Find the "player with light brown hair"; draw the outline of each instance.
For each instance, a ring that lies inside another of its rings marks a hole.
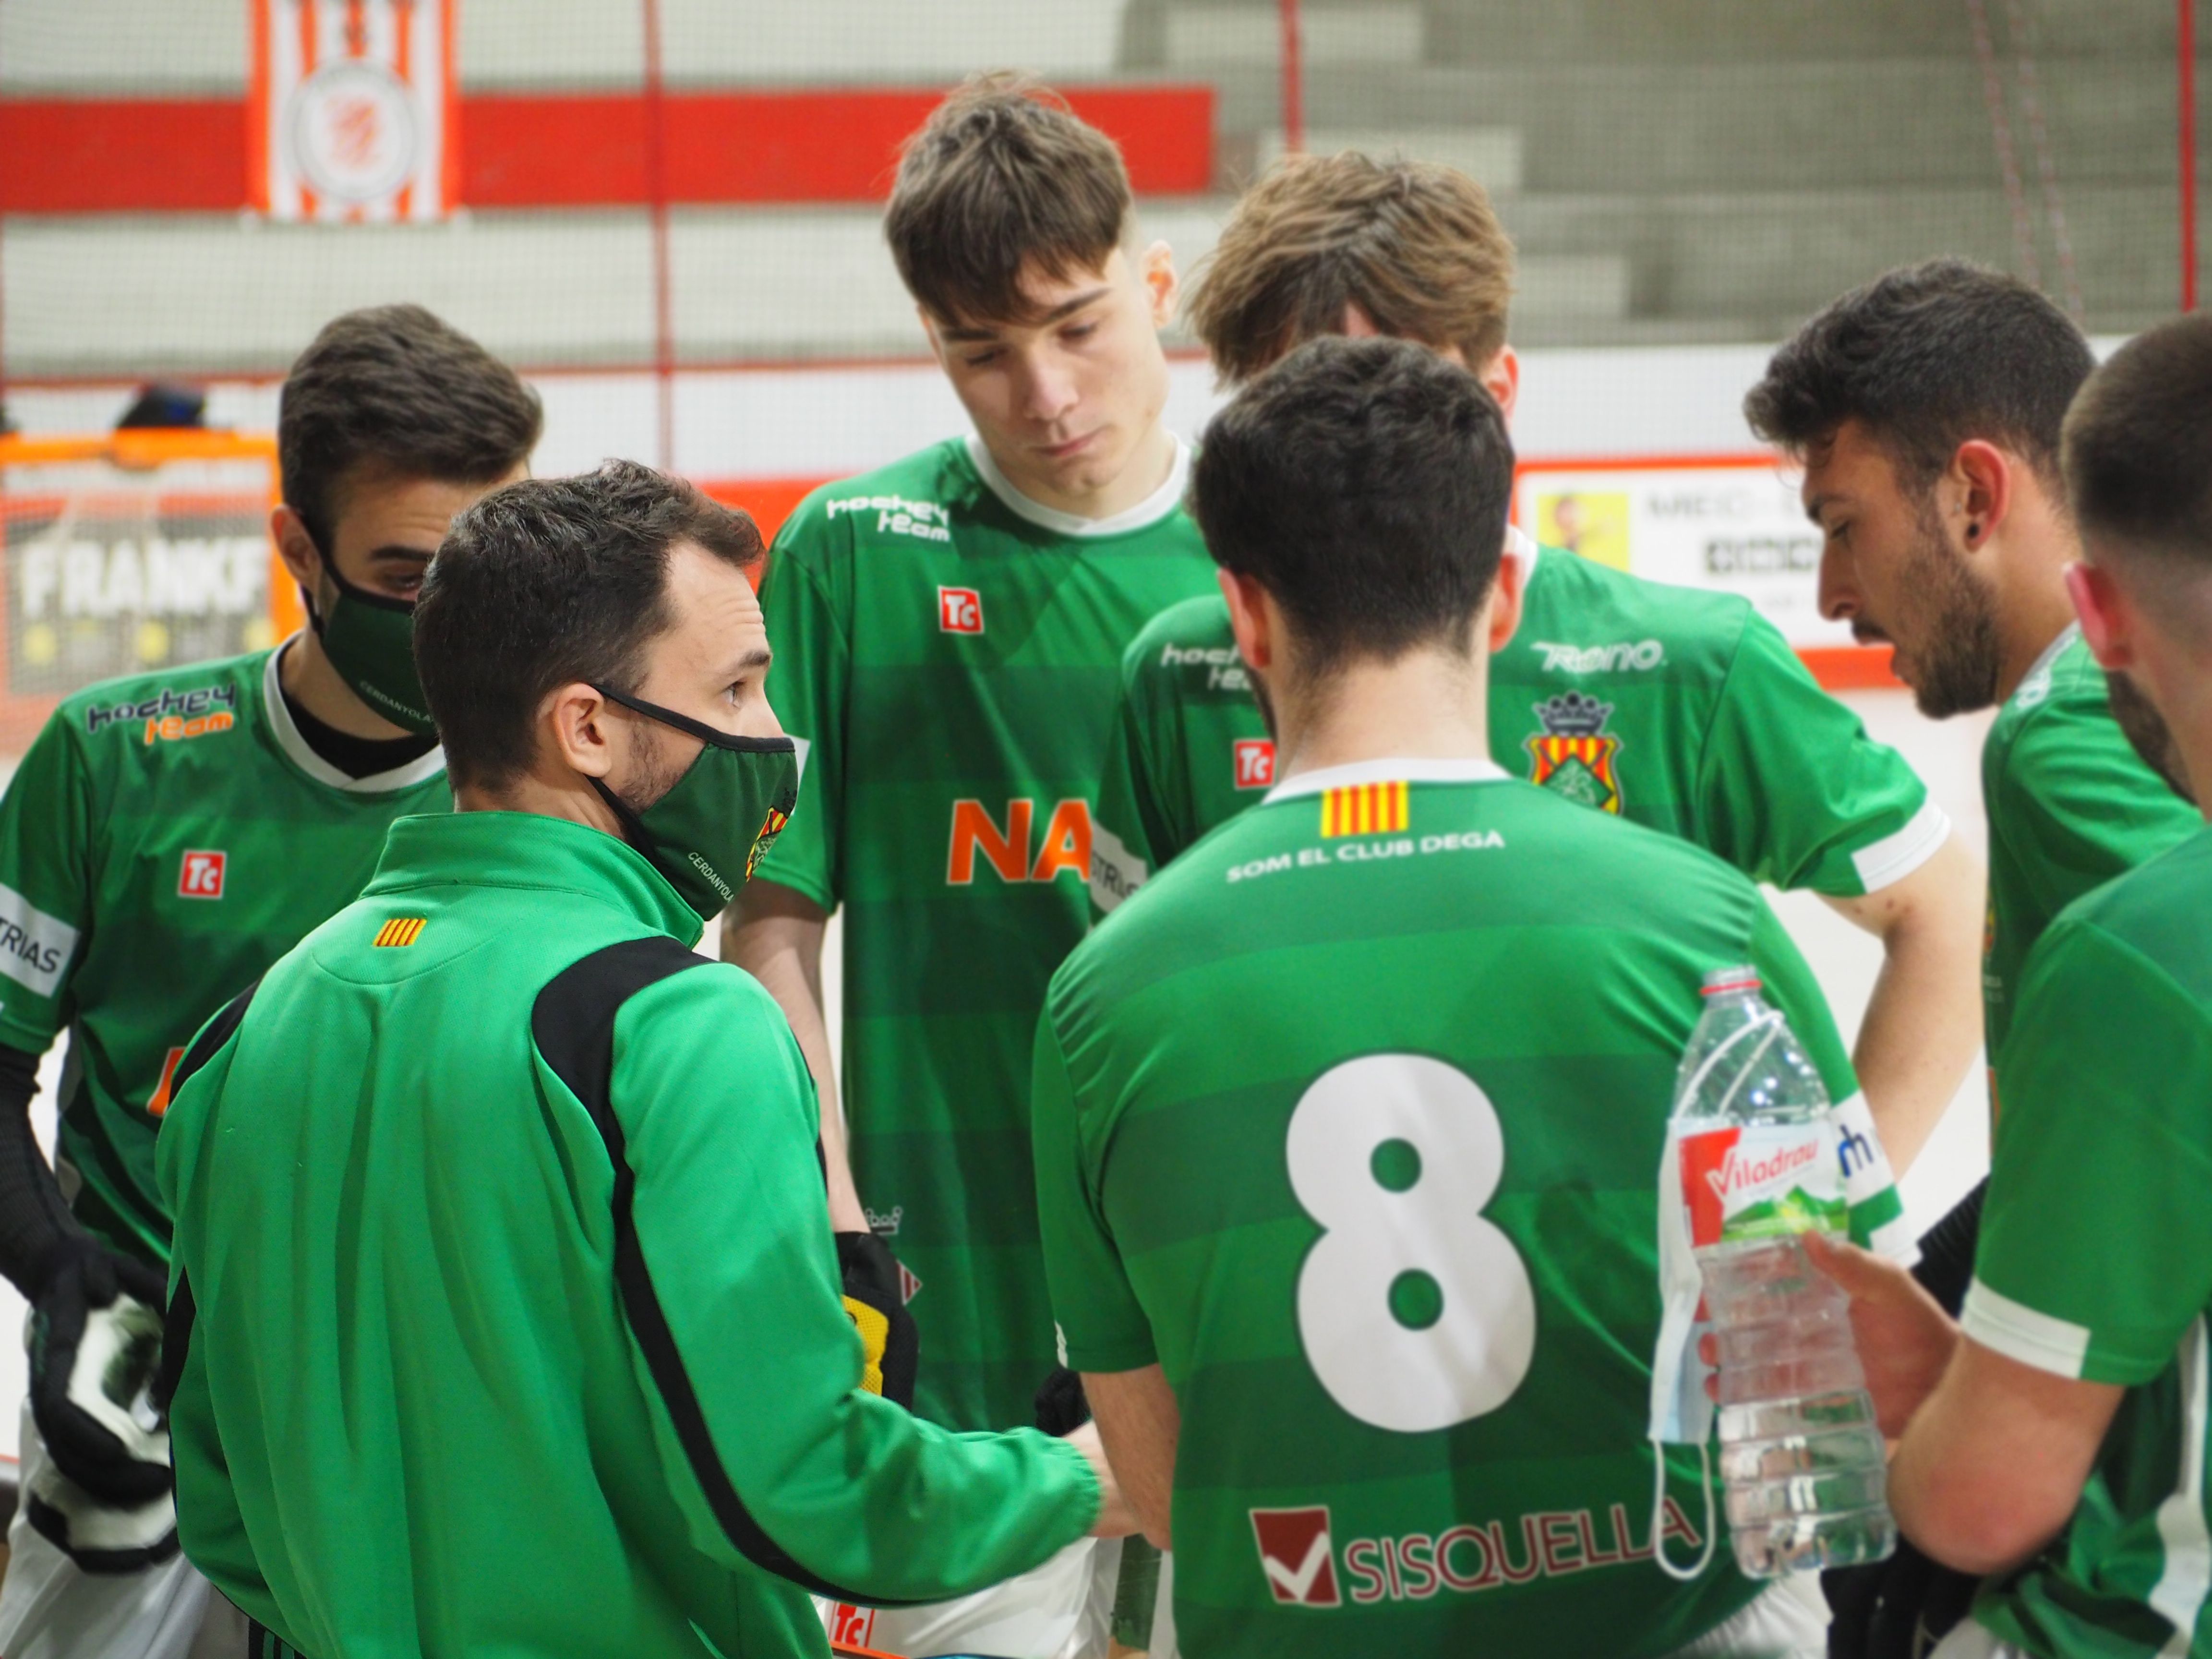
[[[1775,629],[1740,598],[1656,584],[1533,542],[1516,528],[1509,543],[1527,569],[1528,608],[1518,632],[1492,663],[1490,704],[1499,762],[1545,787],[1697,842],[1762,882],[1812,890],[1882,941],[1886,961],[1860,1032],[1856,1061],[1895,1164],[1907,1165],[1953,1097],[1979,1037],[1975,974],[1979,876],[1917,776],[1814,682]],[[1348,153],[1285,161],[1242,200],[1203,273],[1191,307],[1197,329],[1225,382],[1239,383],[1316,333],[1392,334],[1416,339],[1474,372],[1510,417],[1521,369],[1507,335],[1515,249],[1480,184],[1449,167]],[[1156,617],[1123,659],[1123,704],[1094,836],[1094,902],[1109,910],[1161,863],[1262,793],[1281,763],[1236,656],[1224,602],[1211,595]]]

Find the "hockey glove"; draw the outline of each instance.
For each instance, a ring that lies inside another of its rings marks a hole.
[[[901,1296],[899,1264],[882,1240],[869,1231],[836,1233],[844,1307],[863,1341],[866,1357],[862,1387],[910,1410],[913,1404],[919,1358],[919,1331]]]
[[[167,1424],[147,1399],[161,1357],[165,1285],[155,1270],[113,1252],[82,1234],[71,1234],[57,1245],[33,1306],[29,1395],[34,1419],[55,1468],[93,1498],[122,1508],[143,1506],[167,1494],[173,1485]]]

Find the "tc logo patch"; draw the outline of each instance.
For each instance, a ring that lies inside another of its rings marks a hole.
[[[1234,743],[1234,786],[1239,789],[1271,787],[1274,782],[1275,751],[1273,742],[1268,739],[1243,739]]]
[[[745,872],[747,881],[750,880],[760,861],[769,852],[788,822],[789,814],[781,809],[772,806],[765,817],[748,856]]]
[[[962,587],[941,586],[938,590],[940,629],[947,633],[979,634],[985,631],[979,592],[975,590]]]
[[[1614,762],[1621,745],[1620,738],[1603,732],[1614,706],[1577,691],[1569,691],[1533,707],[1543,731],[1524,741],[1532,761],[1531,781],[1584,805],[1618,815],[1621,810],[1621,798]]]
[[[1255,1508],[1249,1511],[1261,1565],[1276,1602],[1311,1607],[1338,1607],[1340,1600],[1332,1553],[1329,1510],[1325,1505],[1296,1509],[1277,1510]]]
[[[178,894],[184,898],[218,900],[223,896],[228,854],[221,850],[185,850],[182,855]]]
[[[409,947],[416,940],[426,924],[426,917],[396,917],[388,920],[380,927],[373,941],[374,945],[379,947]]]

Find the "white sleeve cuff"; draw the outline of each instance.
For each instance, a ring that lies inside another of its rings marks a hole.
[[[1850,855],[1865,893],[1870,895],[1907,877],[1934,856],[1951,834],[1951,820],[1932,800],[1927,800],[1900,830],[1856,850]]]
[[[1965,1300],[1960,1323],[1965,1334],[1984,1346],[2026,1365],[2069,1379],[2080,1379],[2091,1334],[2086,1328],[2036,1311],[1996,1291],[1976,1278],[1971,1284]]]

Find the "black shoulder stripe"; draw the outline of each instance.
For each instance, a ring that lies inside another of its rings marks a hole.
[[[169,1083],[170,1097],[173,1101],[188,1080],[213,1057],[236,1030],[260,984],[258,977],[228,1003],[204,1026],[180,1059]]]
[[[617,1013],[631,995],[706,961],[671,938],[657,935],[608,946],[574,963],[545,986],[532,1007],[532,1035],[539,1054],[588,1111],[606,1147],[615,1176],[611,1206],[616,1237],[616,1277],[628,1318],[694,1474],[726,1535],[749,1561],[815,1594],[841,1601],[902,1606],[830,1583],[808,1572],[773,1540],[750,1512],[722,1465],[641,1252],[634,1221],[635,1173],[627,1162],[625,1139],[610,1099],[614,1029]]]

